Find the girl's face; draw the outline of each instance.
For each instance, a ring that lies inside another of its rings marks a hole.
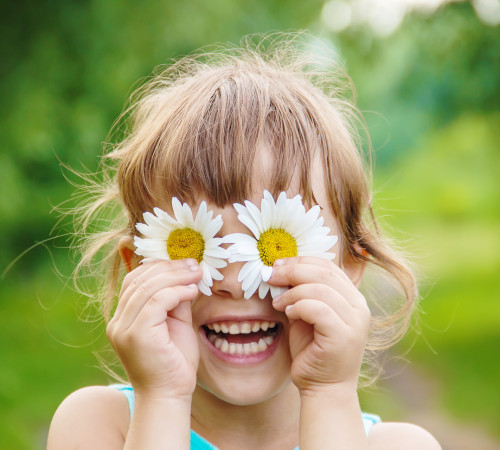
[[[289,323],[284,313],[279,312],[273,308],[271,296],[260,299],[256,293],[250,299],[244,299],[241,283],[236,279],[243,263],[230,263],[220,270],[224,277],[222,281],[214,281],[212,296],[207,297],[201,294],[192,304],[193,326],[198,335],[200,354],[200,360],[198,372],[198,387],[224,401],[236,405],[248,405],[260,403],[274,396],[290,384],[291,359],[288,341]],[[214,216],[222,214],[223,224],[218,237],[233,233],[252,234],[237,218],[237,213],[232,204],[220,209],[208,202],[208,208],[214,212]],[[312,175],[317,185],[313,183],[315,197],[322,208],[322,214],[332,234],[338,235],[338,227],[334,218],[327,205],[327,195],[324,187],[322,169],[319,165],[313,171]],[[259,207],[266,185],[259,182],[259,188],[249,200]],[[338,265],[340,248],[338,243],[333,250],[337,255],[335,261]],[[292,187],[287,193],[288,198],[299,192]],[[265,175],[265,165],[253,173]],[[261,157],[260,161],[265,164],[266,159]]]

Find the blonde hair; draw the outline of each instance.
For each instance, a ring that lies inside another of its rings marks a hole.
[[[307,204],[315,203],[311,175],[313,157],[319,155],[323,164],[331,208],[337,220],[345,251],[353,258],[378,267],[396,281],[402,292],[402,301],[393,309],[384,304],[393,303],[392,299],[378,299],[372,310],[372,329],[366,355],[390,346],[400,339],[408,327],[411,311],[417,294],[415,278],[404,260],[380,234],[372,211],[369,175],[371,163],[366,165],[358,129],[363,122],[348,96],[354,94],[350,82],[330,59],[313,54],[299,35],[280,35],[254,42],[247,38],[240,47],[223,46],[211,52],[202,52],[185,57],[159,71],[132,95],[130,103],[115,125],[114,132],[124,136],[103,158],[102,183],[93,185],[93,196],[81,209],[78,225],[82,231],[80,268],[87,266],[102,275],[102,263],[108,267],[102,291],[98,296],[106,320],[110,317],[122,271],[118,247],[120,239],[135,235],[135,224],[142,220],[143,212],[152,210],[160,193],[165,198],[176,196],[189,203],[202,193],[204,198],[219,206],[244,200],[252,190],[252,178],[247,172],[253,163],[259,142],[269,143],[276,164],[267,188],[274,194],[287,190],[295,173],[299,175],[301,192]]]

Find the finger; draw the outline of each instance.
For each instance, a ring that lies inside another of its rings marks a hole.
[[[184,287],[192,285],[196,287],[196,283],[191,283],[188,281],[193,281],[192,276],[180,273],[176,279],[169,278],[165,281],[165,276],[161,274],[154,277],[145,284],[138,286],[136,290],[132,295],[126,305],[119,319],[125,323],[130,323],[134,321],[137,316],[150,299],[159,295],[163,295],[162,292],[170,288],[178,286]]]
[[[357,311],[345,298],[332,288],[323,284],[315,283],[310,284],[305,284],[294,287],[280,296],[273,299],[273,307],[279,311],[284,311],[288,305],[292,305],[303,299],[313,299],[321,301],[329,307],[334,309],[340,318],[347,324],[353,324]]]
[[[146,273],[162,271],[170,271],[181,270],[187,267],[197,267],[198,263],[195,259],[189,258],[188,259],[174,260],[159,260],[145,263],[140,265],[125,276],[123,280],[120,292],[120,296],[122,296],[127,288],[133,283],[136,278],[140,277],[144,277]]]
[[[189,302],[195,298],[199,292],[197,286],[193,284],[186,286],[179,285],[163,289],[150,298],[138,314],[136,318],[130,326],[138,327],[140,329],[147,329],[154,326],[163,325],[169,316],[171,311],[177,308],[183,302]]]
[[[174,309],[170,310],[169,314],[168,314],[171,318],[179,320],[191,326],[192,326],[192,309],[191,307],[194,300],[191,302],[185,301],[181,301]]]
[[[320,301],[312,299],[303,299],[289,306],[284,310],[289,320],[297,320],[299,319],[313,326],[316,333],[327,338],[332,336],[334,330],[339,328],[339,326],[346,326],[333,309],[324,303]]]
[[[278,265],[274,265],[271,277],[268,282],[270,285],[283,286],[297,286],[302,284],[317,283],[325,284],[334,289],[347,299],[354,307],[361,307],[365,305],[366,301],[355,285],[350,280],[346,274],[334,263],[320,258],[308,257],[298,257],[281,260],[285,264]]]
[[[172,272],[161,272],[149,278],[145,278],[143,282],[140,278],[131,284],[120,301],[113,317],[110,322],[123,322],[127,327],[133,321],[144,305],[152,296],[163,289],[177,285],[185,285],[194,284],[199,281],[201,274],[183,270],[179,270]]]
[[[307,256],[297,256],[299,257],[287,258],[302,264],[309,264],[327,267],[334,271],[337,275],[347,283],[351,285],[352,281],[346,273],[336,263],[331,260],[319,257]]]
[[[122,293],[116,310],[114,315],[120,317],[126,310],[131,308],[131,314],[137,313],[147,299],[156,292],[161,289],[178,284],[183,284],[185,285],[198,282],[201,276],[201,271],[198,264],[193,265],[190,261],[179,260],[175,261],[159,261],[147,263],[148,267],[123,282],[127,285],[125,289]],[[135,301],[139,301],[140,304],[129,306],[132,296]],[[137,297],[142,298],[144,301],[137,300]],[[142,267],[134,270],[143,269]]]

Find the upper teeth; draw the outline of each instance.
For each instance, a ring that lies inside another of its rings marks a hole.
[[[260,321],[255,321],[251,322],[246,321],[242,322],[214,322],[206,325],[209,329],[216,332],[220,332],[232,334],[248,334],[252,332],[257,332],[260,330],[267,331],[267,330],[276,326],[276,322]]]

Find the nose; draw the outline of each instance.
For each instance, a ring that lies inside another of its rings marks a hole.
[[[238,262],[234,263],[230,263],[225,267],[219,270],[224,278],[221,280],[214,280],[212,288],[212,293],[217,296],[235,300],[240,299],[244,299],[244,293],[242,289],[241,284],[238,280],[238,275],[244,263],[242,262]]]

